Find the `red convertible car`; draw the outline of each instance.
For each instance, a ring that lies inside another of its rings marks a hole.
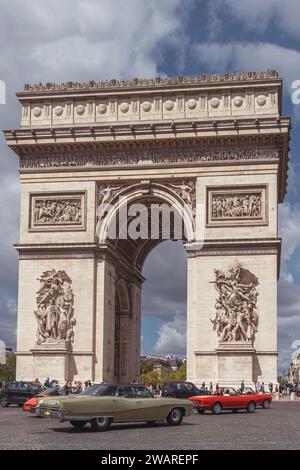
[[[194,396],[187,399],[193,401],[195,409],[202,415],[207,409],[211,411],[216,415],[221,413],[224,410],[231,410],[236,413],[238,410],[245,409],[249,413],[254,413],[257,406],[262,406],[265,408],[269,408],[272,396],[267,394],[240,394],[233,388],[228,387],[222,389],[220,394],[201,396]]]

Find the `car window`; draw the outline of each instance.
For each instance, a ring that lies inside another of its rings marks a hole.
[[[8,383],[7,385],[6,383],[6,388],[10,390],[14,390],[16,388],[16,384],[14,383]]]
[[[117,396],[122,397],[130,398],[134,398],[136,395],[135,391],[133,387],[119,387],[117,394]]]
[[[113,386],[104,384],[96,385],[91,386],[89,387],[80,394],[81,395],[103,396],[111,396],[115,395],[117,388],[117,386]]]
[[[147,388],[141,387],[135,387],[135,392],[137,397],[142,398],[153,398],[152,394],[151,393]]]
[[[190,390],[194,390],[196,387],[195,388],[194,384],[190,383],[187,383],[186,386],[187,389]]]
[[[177,390],[182,391],[187,390],[187,388],[186,384],[182,383],[178,383],[176,386]]]
[[[22,391],[38,392],[38,389],[32,385],[28,383],[21,383],[20,382],[19,387]]]

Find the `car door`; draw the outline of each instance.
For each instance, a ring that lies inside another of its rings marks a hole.
[[[137,419],[141,420],[150,421],[158,419],[164,419],[166,416],[166,408],[170,405],[166,405],[167,401],[162,398],[155,398],[151,395],[150,391],[142,387],[138,388],[137,386],[136,390],[137,402]]]
[[[24,402],[24,403],[31,398],[39,393],[39,389],[33,385],[31,384],[25,383],[23,384],[22,393],[22,402]]]
[[[18,403],[18,391],[17,386],[18,388],[18,384],[17,382],[14,382],[6,384],[7,393],[8,401],[11,403]]]
[[[17,398],[18,396],[18,404],[22,404],[32,397],[32,389],[28,383],[20,382],[19,384]],[[30,392],[31,390],[31,394]]]
[[[12,387],[10,391],[10,397],[9,399],[11,403],[20,404],[22,404],[23,403],[22,398],[23,389],[22,388],[22,383],[20,382],[14,382],[16,383],[12,384]]]
[[[115,397],[113,399],[113,405],[114,421],[134,421],[138,419],[138,415],[137,410],[138,407],[136,394],[134,388],[131,386],[120,386]]]

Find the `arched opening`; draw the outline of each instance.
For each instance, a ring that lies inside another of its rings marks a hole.
[[[113,311],[114,319],[111,325],[113,348],[108,341],[107,350],[111,350],[109,357],[113,365],[108,373],[106,380],[122,383],[139,380],[140,371],[141,335],[141,303],[142,287],[144,282],[143,267],[148,255],[158,246],[175,246],[172,249],[168,248],[166,252],[184,250],[183,244],[193,240],[194,230],[194,220],[192,212],[187,211],[184,202],[174,191],[159,184],[140,184],[123,190],[109,201],[109,206],[101,208],[98,212],[99,219],[98,230],[99,246],[107,251],[110,256],[110,272],[114,273],[115,285],[114,298],[109,302],[114,305]],[[186,311],[186,303],[183,299],[184,307],[173,319],[173,323],[170,315],[165,327],[173,328],[177,320],[185,321]],[[179,271],[173,263],[177,256],[170,256],[171,268],[168,276],[170,280],[173,271]],[[170,241],[181,240],[181,248],[178,244]],[[133,225],[135,232],[129,231]],[[174,354],[179,351],[167,351]],[[125,217],[122,211],[126,208]],[[186,278],[184,282],[186,292]],[[114,230],[110,231],[113,224]],[[185,265],[182,271],[185,273]]]
[[[186,356],[186,315],[187,313],[186,252],[181,241],[164,241],[151,251],[145,261],[142,272],[145,279],[142,292],[141,327],[141,351],[143,355],[159,355]]]

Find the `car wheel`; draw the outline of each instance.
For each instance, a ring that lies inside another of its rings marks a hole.
[[[217,402],[213,405],[212,410],[213,414],[218,415],[220,414],[222,410],[222,406],[221,403]]]
[[[76,428],[80,429],[84,427],[85,426],[87,422],[85,421],[76,421],[72,420],[71,419],[70,424]]]
[[[106,431],[109,427],[111,423],[111,418],[107,417],[98,417],[100,418],[95,418],[91,420],[91,424],[92,430],[97,432],[102,431]]]
[[[200,414],[204,414],[205,412],[205,410],[197,409],[197,412]]]
[[[250,413],[254,413],[256,408],[255,402],[251,401],[251,403],[250,401],[247,407],[247,412]]]
[[[270,407],[270,401],[267,399],[266,398],[263,402],[263,408],[265,409],[269,409]]]
[[[172,409],[167,418],[167,420],[168,424],[172,426],[179,425],[181,424],[183,417],[183,413],[181,409],[179,408],[176,408]]]
[[[1,398],[0,405],[1,403],[1,407],[8,407],[9,405],[9,404],[8,400],[6,396],[2,396]]]

